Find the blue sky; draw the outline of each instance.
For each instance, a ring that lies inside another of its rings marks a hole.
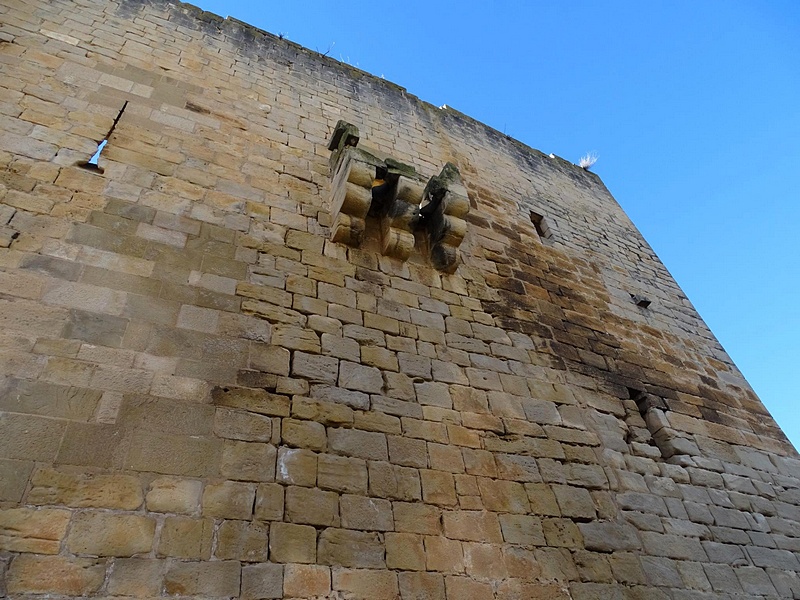
[[[800,447],[800,416],[794,378],[800,353],[800,244],[796,232],[800,215],[800,3],[795,0],[613,1],[407,1],[402,3],[290,1],[200,0],[199,7],[223,16],[229,15],[390,80],[430,103],[449,105],[537,149],[577,162],[589,150],[600,156],[594,168],[664,262],[796,447]]]

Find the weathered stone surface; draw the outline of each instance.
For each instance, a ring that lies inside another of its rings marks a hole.
[[[201,519],[195,519],[184,517],[167,517],[162,527],[157,548],[157,556],[172,557],[189,559],[208,560],[211,554],[211,548],[213,533],[213,521],[207,518]]]
[[[114,514],[99,512],[77,513],[73,518],[67,541],[67,547],[72,554],[99,556],[118,556],[125,557],[148,552],[152,549],[156,523],[154,519],[140,515]]]
[[[69,558],[58,556],[40,556],[24,554],[14,558],[8,573],[7,589],[10,594],[61,594],[69,596],[81,596],[97,592],[103,584],[105,569],[104,562],[91,559]]]
[[[193,596],[204,595],[222,597],[239,595],[241,572],[240,563],[233,561],[220,561],[218,562],[176,562],[171,565],[164,578],[164,589],[170,595]]]
[[[369,568],[376,569],[385,567],[385,549],[380,537],[377,533],[371,533],[341,529],[329,528],[322,531],[319,537],[318,560],[321,564],[359,568]]]
[[[64,505],[85,508],[103,508],[127,510],[134,510],[140,507],[144,499],[141,482],[138,477],[118,474],[80,475],[48,469],[41,469],[35,473],[32,479],[32,488],[28,495],[28,502],[32,504],[45,505]]]
[[[193,514],[199,510],[202,486],[202,482],[198,480],[182,479],[171,477],[159,477],[151,482],[146,498],[146,506],[149,511],[168,513]]]
[[[37,510],[26,508],[0,510],[0,549],[15,552],[28,552],[40,554],[57,554],[66,531],[71,515],[69,511],[57,509],[47,509]]]

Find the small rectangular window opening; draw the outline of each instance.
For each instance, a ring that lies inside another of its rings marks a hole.
[[[551,237],[552,233],[546,221],[544,216],[534,211],[530,211],[530,218],[540,238],[544,239],[548,239]]]

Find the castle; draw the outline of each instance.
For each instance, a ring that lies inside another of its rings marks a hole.
[[[717,600],[800,597],[800,460],[792,447],[680,289],[596,175],[557,157],[544,155],[452,109],[432,107],[395,85],[237,21],[164,0],[11,0],[0,8],[0,595],[12,598],[181,598],[425,600]]]

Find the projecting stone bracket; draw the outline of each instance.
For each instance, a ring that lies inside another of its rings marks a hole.
[[[331,152],[331,178],[332,240],[356,247],[362,243],[366,233],[367,216],[375,217],[379,223],[382,253],[406,261],[415,247],[415,232],[426,236],[432,264],[438,269],[448,272],[455,272],[458,247],[466,232],[466,222],[463,218],[469,210],[469,203],[456,166],[448,163],[439,175],[426,182],[413,167],[390,158],[382,160],[357,146],[359,139],[358,128],[341,120],[337,125],[329,145]]]

